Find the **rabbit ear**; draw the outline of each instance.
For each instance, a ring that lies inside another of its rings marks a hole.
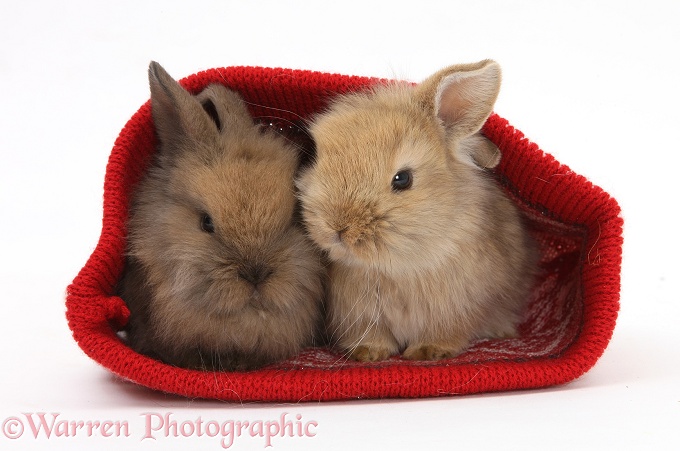
[[[198,100],[187,91],[166,72],[161,65],[155,62],[151,62],[149,68],[149,80],[151,95],[152,114],[159,139],[165,148],[175,148],[183,141],[189,138],[205,143],[212,143],[217,139],[218,131],[215,125]]]
[[[501,152],[498,147],[485,137],[478,133],[460,141],[459,148],[459,154],[464,155],[463,161],[467,163],[472,164],[480,168],[487,169],[495,168],[499,164],[501,157]]]
[[[228,89],[224,86],[217,84],[211,84],[195,97],[212,120],[219,132],[225,134],[233,133],[248,127],[252,127],[254,123],[251,117],[244,101],[241,96],[237,93]]]
[[[471,135],[479,131],[491,113],[500,89],[501,75],[500,65],[491,60],[485,60],[478,63],[452,66],[442,70],[427,79],[418,86],[417,94],[427,106],[441,121],[449,136],[460,139]]]

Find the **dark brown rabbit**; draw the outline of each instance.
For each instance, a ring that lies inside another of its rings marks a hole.
[[[351,357],[361,361],[382,360],[400,352],[407,359],[433,360],[455,356],[465,350],[475,338],[514,337],[528,299],[537,263],[537,248],[525,229],[520,212],[485,169],[498,165],[501,152],[478,132],[492,111],[500,86],[500,67],[493,61],[453,66],[438,72],[416,87],[402,82],[375,87],[372,91],[342,96],[314,120],[310,130],[318,149],[315,163],[298,178],[305,223],[313,240],[326,251],[331,261],[328,300],[328,330],[332,342]]]
[[[239,95],[220,85],[210,85],[195,97],[185,90],[153,61],[149,68],[152,114],[160,145],[153,164],[136,190],[130,210],[127,267],[118,291],[132,311],[127,331],[130,347],[176,366],[200,369],[247,370],[291,357],[312,343],[320,328],[324,271],[320,256],[295,219],[296,199],[294,178],[299,162],[298,151],[283,138],[256,125]]]

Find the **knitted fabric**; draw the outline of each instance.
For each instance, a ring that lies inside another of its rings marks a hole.
[[[112,292],[123,270],[129,200],[134,187],[146,170],[156,146],[149,101],[128,121],[115,142],[107,167],[104,184],[103,224],[98,246],[66,292],[67,319],[75,340],[86,354],[118,376],[147,387],[192,398],[211,398],[220,400],[293,402],[366,398],[412,398],[544,387],[569,382],[589,370],[603,353],[613,333],[619,306],[622,224],[618,203],[605,192],[539,149],[499,115],[491,115],[482,132],[501,149],[503,158],[495,172],[500,183],[530,219],[531,229],[541,249],[541,275],[533,291],[529,307],[518,338],[499,340],[480,340],[459,357],[435,362],[408,361],[398,357],[375,363],[348,362],[341,354],[326,348],[311,348],[290,359],[253,372],[206,372],[176,368],[132,351],[117,335],[130,316],[125,303]],[[309,118],[324,109],[335,94],[359,90],[382,80],[297,70],[248,67],[231,67],[200,72],[180,82],[195,94],[211,83],[221,83],[240,92],[250,104],[253,117],[281,123]]]

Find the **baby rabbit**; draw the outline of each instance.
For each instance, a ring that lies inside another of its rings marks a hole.
[[[483,168],[494,167],[500,160],[500,151],[479,132],[492,110],[499,91],[501,74],[499,65],[491,60],[475,64],[451,66],[435,74],[417,86],[396,83],[375,87],[371,92],[343,95],[313,121],[310,130],[316,144],[316,161],[297,180],[305,221],[312,239],[326,251],[331,261],[327,306],[327,327],[331,340],[351,358],[361,361],[379,361],[401,352],[406,359],[435,360],[452,357],[464,351],[474,339],[514,337],[532,286],[538,255],[535,244],[526,231],[520,212]]]
[[[297,150],[276,133],[263,130],[254,123],[240,95],[220,85],[210,85],[195,97],[183,89],[159,64],[152,62],[149,68],[152,114],[159,142],[154,164],[136,189],[130,210],[127,267],[119,286],[119,293],[131,310],[127,333],[130,346],[137,351],[177,366],[196,369],[247,370],[293,356],[304,347],[311,345],[322,324],[321,306],[325,273],[320,254],[305,235],[295,213],[297,203],[294,182],[299,160]]]

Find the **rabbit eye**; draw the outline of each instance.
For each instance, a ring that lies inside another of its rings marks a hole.
[[[212,219],[208,214],[202,214],[201,217],[201,228],[204,232],[209,233],[214,233],[215,229]]]
[[[394,191],[401,191],[409,189],[412,185],[413,180],[413,176],[411,171],[407,169],[408,170],[402,170],[395,174],[392,180],[391,186]]]

